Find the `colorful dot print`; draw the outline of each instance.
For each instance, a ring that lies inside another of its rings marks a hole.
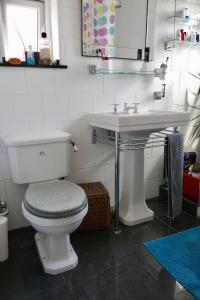
[[[107,56],[112,55],[113,52],[115,39],[114,40],[115,30],[114,24],[115,22],[115,0],[83,0],[83,36],[84,50],[92,53],[94,50],[101,49],[102,53],[106,53]]]

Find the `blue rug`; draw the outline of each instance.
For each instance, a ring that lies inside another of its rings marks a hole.
[[[195,227],[195,228],[159,239],[144,243],[145,248],[149,251],[165,270],[177,281],[195,297],[200,300],[200,227]]]

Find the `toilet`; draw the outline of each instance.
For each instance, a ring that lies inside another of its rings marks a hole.
[[[22,208],[23,214],[37,232],[35,235],[35,239],[39,256],[45,272],[51,274],[58,274],[72,269],[76,267],[78,263],[78,258],[70,242],[70,234],[79,227],[87,213],[88,209],[88,204],[86,195],[83,189],[74,183],[62,179],[70,173],[70,148],[71,134],[61,131],[42,131],[44,132],[20,133],[12,135],[5,138],[4,142],[7,147],[9,160],[13,182],[17,184],[27,184],[29,185],[22,203]]]

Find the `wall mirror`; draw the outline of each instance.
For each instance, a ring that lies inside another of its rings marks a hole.
[[[0,58],[5,57],[7,60],[14,57],[25,61],[25,53],[30,45],[34,52],[39,52],[39,45],[42,32],[46,32],[50,43],[52,60],[59,60],[59,45],[58,22],[58,13],[57,0],[0,0]]]
[[[155,26],[156,0],[82,0],[82,56],[102,56],[115,58],[139,60],[144,59],[144,51],[148,46],[150,49],[150,59],[153,59],[154,32]]]

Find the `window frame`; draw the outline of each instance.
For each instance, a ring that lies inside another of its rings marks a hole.
[[[38,21],[37,28],[37,47],[39,52],[39,41],[41,36],[41,32],[42,30],[46,30],[45,13],[45,2],[40,0],[2,0],[2,8],[4,27],[4,33],[5,31],[4,37],[5,51],[5,55],[7,58],[8,50],[8,38],[7,25],[6,10],[6,6],[12,4],[10,5],[14,5],[24,7],[32,7],[37,9],[38,17],[39,23]]]

